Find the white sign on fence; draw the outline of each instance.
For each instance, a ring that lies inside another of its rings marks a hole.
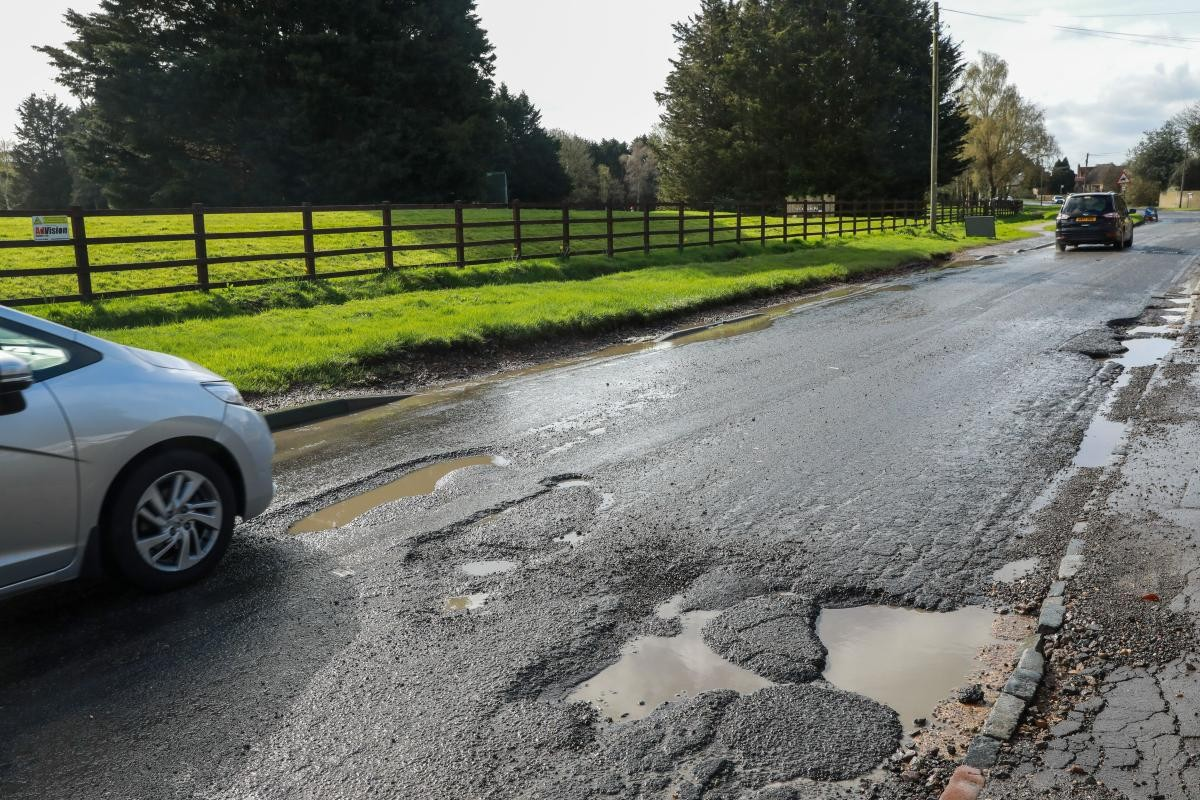
[[[34,241],[66,241],[71,239],[69,221],[66,216],[32,216]]]

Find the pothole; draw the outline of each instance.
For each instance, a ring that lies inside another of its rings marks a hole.
[[[911,727],[916,718],[929,718],[937,705],[963,683],[975,667],[975,660],[980,650],[997,642],[991,631],[996,615],[985,609],[971,606],[950,612],[934,612],[874,605],[841,609],[823,609],[817,623],[818,636],[828,650],[824,678],[839,688],[867,696],[893,708],[906,728]]]
[[[465,595],[455,596],[446,598],[446,610],[451,611],[468,610],[466,611],[476,610],[483,606],[484,603],[489,595],[488,593],[477,593]]]
[[[586,538],[585,534],[577,531],[572,531],[570,532],[553,538],[554,542],[574,545]]]
[[[490,455],[479,455],[448,460],[417,469],[392,482],[326,507],[302,519],[291,526],[288,532],[299,533],[326,531],[346,525],[376,507],[399,499],[431,494],[441,480],[453,472],[473,466],[504,466],[508,462],[499,457]]]
[[[1028,575],[1035,571],[1040,560],[1037,556],[1007,563],[995,571],[992,576],[993,581],[1001,583],[1011,583]]]
[[[473,577],[482,577],[509,572],[513,570],[518,566],[517,562],[502,560],[484,560],[462,564],[457,568],[462,572]]]
[[[682,629],[678,635],[669,637],[647,635],[635,638],[623,647],[619,660],[576,687],[567,698],[571,702],[590,702],[612,721],[627,721],[644,717],[657,707],[682,695],[692,697],[707,691],[730,689],[745,694],[774,684],[768,680],[721,657],[704,642],[701,631],[706,623],[720,615],[720,611],[696,611],[680,613],[681,594],[657,607],[655,614],[664,620],[679,619]]]
[[[1114,382],[1108,394],[1088,425],[1079,448],[1072,461],[1075,466],[1083,468],[1105,467],[1110,461],[1127,428],[1127,423],[1111,420],[1109,415],[1121,390],[1130,384],[1133,368],[1155,365],[1170,352],[1175,345],[1175,340],[1164,338],[1134,338],[1121,341],[1128,350],[1121,355],[1110,360],[1122,365],[1122,372]]]

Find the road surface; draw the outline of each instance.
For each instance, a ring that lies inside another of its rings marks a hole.
[[[243,527],[218,574],[200,586],[168,596],[143,597],[103,584],[74,585],[20,598],[0,607],[0,794],[6,798],[587,797],[820,797],[850,790],[830,781],[858,777],[896,748],[904,721],[885,706],[820,682],[825,649],[815,633],[820,608],[879,603],[945,611],[985,600],[994,570],[1027,554],[1021,520],[1058,470],[1070,463],[1102,392],[1093,359],[1059,348],[1078,333],[1133,315],[1197,267],[1200,216],[1177,213],[1138,230],[1132,251],[1044,249],[905,276],[798,305],[788,313],[693,337],[440,393],[279,437],[278,500],[266,516]],[[687,637],[720,662],[727,690],[658,705],[649,687],[632,687],[597,707],[571,694],[646,637]],[[434,493],[386,502],[336,530],[288,534],[298,520],[431,464],[470,456],[477,462],[440,480]]]

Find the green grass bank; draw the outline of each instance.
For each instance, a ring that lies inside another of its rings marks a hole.
[[[159,324],[144,324],[133,311],[85,312],[73,321],[63,309],[46,308],[44,313],[119,342],[172,353],[194,360],[230,378],[250,395],[268,395],[304,385],[344,385],[369,378],[402,353],[485,343],[514,343],[605,330],[741,300],[870,277],[990,241],[964,237],[961,225],[950,225],[936,236],[915,230],[839,239],[780,243],[760,249],[742,248],[720,253],[702,248],[626,259],[562,260],[518,264],[495,272],[453,272],[459,278],[402,278],[403,285],[362,284],[358,290],[328,289],[344,293],[328,302],[239,310],[235,301],[222,313],[184,315],[178,309],[165,313]],[[1034,216],[1025,216],[998,225],[998,239],[1010,240],[1032,235],[1021,228]],[[461,285],[427,286],[424,280],[462,280]]]

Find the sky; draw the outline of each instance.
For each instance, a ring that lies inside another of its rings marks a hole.
[[[1040,0],[952,0],[942,17],[948,33],[961,44],[968,61],[984,50],[996,53],[1009,63],[1010,77],[1024,96],[1045,109],[1047,125],[1071,163],[1121,161],[1141,135],[1200,98],[1200,13],[1176,15],[1169,12],[1198,10],[1193,0],[1151,0],[1142,3],[1108,0],[1064,0],[1050,5]],[[671,25],[696,12],[700,0],[477,0],[478,14],[496,50],[496,79],[519,91],[526,91],[542,112],[546,127],[562,128],[590,138],[629,139],[649,131],[659,118],[653,92],[662,88],[675,52]],[[16,123],[16,105],[31,92],[52,92],[69,101],[44,56],[29,49],[36,44],[58,44],[70,36],[61,16],[69,7],[81,12],[96,10],[100,0],[40,0],[12,4],[0,29],[0,138],[9,138]],[[1080,27],[1116,33],[1114,38],[1072,33],[1052,26]],[[1128,40],[1130,34],[1176,37],[1152,45]],[[971,16],[954,11],[1024,19],[1019,23]]]

